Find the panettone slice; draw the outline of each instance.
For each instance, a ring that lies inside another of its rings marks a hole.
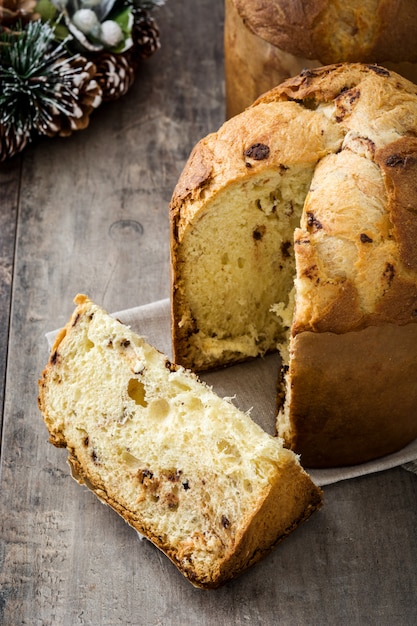
[[[283,447],[282,441],[264,432],[249,416],[218,396],[192,373],[176,366],[132,330],[109,315],[85,296],[78,296],[76,309],[68,324],[58,335],[40,382],[39,403],[53,445],[67,448],[73,475],[80,483],[84,483],[105,503],[109,505],[140,533],[162,550],[193,585],[203,588],[216,588],[238,575],[268,553],[322,504],[322,493],[302,468],[296,455]]]

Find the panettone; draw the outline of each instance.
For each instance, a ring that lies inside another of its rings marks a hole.
[[[224,38],[227,113],[228,117],[240,112],[266,91],[304,69],[338,62],[358,62],[377,63],[396,71],[411,80],[417,81],[417,0],[352,0],[348,3],[335,0],[226,0]]]
[[[143,339],[84,296],[78,296],[76,309],[66,328],[58,334],[40,383],[39,404],[53,444],[67,448],[74,478],[85,484],[105,503],[109,505],[137,530],[164,552],[194,586],[213,589],[235,577],[266,554],[321,505],[322,494],[302,468],[295,454],[284,448],[278,439],[269,435],[230,402],[220,398],[194,375],[175,365]]]
[[[402,77],[377,65],[341,64],[306,71],[265,94],[247,110],[226,122],[218,131],[201,140],[193,150],[174,191],[171,206],[172,240],[172,324],[175,361],[194,370],[220,367],[279,348],[283,362],[278,393],[277,432],[309,468],[361,463],[399,449],[417,436],[417,87]]]

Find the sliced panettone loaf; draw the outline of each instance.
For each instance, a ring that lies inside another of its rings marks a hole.
[[[165,553],[194,586],[214,589],[239,574],[262,557],[321,505],[321,493],[301,467],[296,455],[284,448],[281,441],[269,435],[229,402],[220,398],[193,374],[173,365],[165,356],[84,296],[76,296],[77,308],[65,329],[58,335],[40,383],[39,404],[53,445],[67,447],[74,477],[89,486],[102,501],[108,504],[130,524]]]
[[[290,448],[301,454],[302,464],[312,468],[360,463],[393,452],[417,437],[417,227],[417,86],[377,65],[345,64],[309,70],[266,93],[254,105],[199,142],[185,167],[172,198],[172,324],[175,361],[196,370],[222,366],[279,348],[283,359],[277,429]]]

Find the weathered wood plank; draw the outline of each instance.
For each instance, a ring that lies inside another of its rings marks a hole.
[[[10,316],[12,279],[13,275],[14,251],[15,245],[20,176],[20,157],[16,157],[9,162],[0,164],[0,407],[3,407],[6,364]],[[0,434],[2,429],[2,415],[0,421]]]
[[[170,0],[158,15],[163,47],[143,68],[133,89],[122,101],[100,108],[93,117],[90,128],[67,139],[40,142],[24,154],[18,219],[8,366],[6,379],[0,509],[0,623],[6,625],[72,626],[79,624],[106,626],[259,625],[414,625],[416,616],[417,560],[417,477],[399,469],[325,488],[325,507],[261,564],[215,593],[195,590],[151,544],[139,540],[132,529],[69,476],[65,451],[50,446],[36,405],[37,379],[48,355],[44,333],[65,322],[73,308],[72,297],[83,290],[112,312],[169,296],[168,200],[190,149],[201,136],[215,129],[224,118],[222,48],[223,0]]]

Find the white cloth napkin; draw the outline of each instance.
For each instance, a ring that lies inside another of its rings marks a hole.
[[[279,358],[278,355],[269,355],[246,363],[236,365],[220,370],[201,374],[200,378],[204,380],[222,397],[233,398],[234,404],[244,411],[249,411],[252,418],[270,434],[275,434],[275,400]],[[167,356],[172,359],[170,320],[170,307],[169,298],[146,305],[113,313],[114,317],[130,327]],[[416,471],[417,457],[417,439],[400,451],[377,460],[354,466],[319,470],[306,468],[317,485],[321,486],[356,477],[389,469],[400,465],[412,471]],[[53,331],[46,334],[49,345],[51,346],[57,331]]]

